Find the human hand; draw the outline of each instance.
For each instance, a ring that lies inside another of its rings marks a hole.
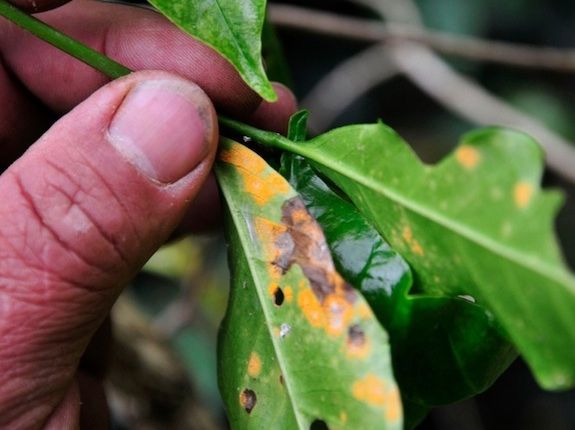
[[[135,70],[150,69],[165,70],[138,72],[106,85],[106,77],[4,21],[0,21],[0,99],[4,106],[0,118],[0,165],[9,166],[0,177],[0,412],[0,429],[61,429],[80,428],[102,428],[102,422],[82,422],[82,416],[105,417],[100,389],[94,377],[78,371],[79,361],[122,288],[185,217],[191,227],[198,228],[198,219],[212,217],[215,198],[210,173],[219,133],[213,103],[219,111],[282,132],[296,104],[287,89],[278,86],[279,103],[265,104],[244,84],[230,65],[210,49],[184,35],[157,14],[146,10],[85,0],[76,0],[39,17]],[[56,0],[35,1],[39,10],[65,2]],[[56,117],[64,115],[20,157],[20,153],[43,133]],[[34,3],[27,0],[13,1],[17,4]]]

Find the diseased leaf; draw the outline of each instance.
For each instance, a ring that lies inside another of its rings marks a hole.
[[[213,48],[232,63],[246,82],[251,87],[266,100],[273,101],[277,98],[264,70],[261,57],[261,35],[265,16],[266,0],[150,0],[151,4],[170,20],[184,31]]]
[[[454,297],[433,297],[421,295],[408,295],[414,281],[409,267],[353,205],[333,192],[302,157],[286,152],[282,157],[282,167],[280,171],[301,196],[308,209],[323,229],[337,269],[347,281],[359,289],[390,336],[394,373],[398,382],[405,406],[415,403],[427,407],[455,402],[482,392],[496,380],[517,355],[513,347],[502,335],[491,313],[465,298]],[[410,407],[405,407],[406,422],[410,420]]]
[[[575,386],[575,348],[565,347],[575,343],[575,280],[563,263],[552,229],[561,198],[557,192],[541,191],[542,153],[535,141],[524,134],[497,128],[479,130],[466,136],[456,151],[437,166],[425,166],[397,134],[382,124],[351,126],[335,130],[303,143],[295,143],[277,135],[226,121],[229,126],[261,142],[297,153],[313,161],[318,169],[346,193],[352,201],[408,262],[414,271],[421,289],[428,294],[453,296],[470,295],[494,314],[528,363],[540,384],[546,389],[562,389]]]
[[[298,196],[284,179],[253,152],[239,144],[224,139],[216,172],[227,204],[232,284],[228,312],[222,326],[219,345],[220,387],[233,428],[276,429],[308,429],[323,424],[330,428],[358,428],[400,429],[402,425],[402,411],[399,393],[392,375],[386,334],[361,296],[339,276],[334,267],[321,230]]]

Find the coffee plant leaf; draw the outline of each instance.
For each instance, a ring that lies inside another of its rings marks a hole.
[[[150,3],[172,22],[185,32],[216,50],[234,66],[247,84],[266,100],[273,102],[276,98],[276,94],[267,77],[262,62],[262,47],[261,38],[266,10],[266,0],[150,0]]]
[[[232,428],[300,429],[321,428],[367,428],[402,429],[402,409],[400,395],[392,374],[387,335],[362,297],[336,272],[321,229],[305,207],[301,199],[282,176],[268,166],[262,158],[243,145],[223,139],[216,171],[227,208],[227,232],[232,283],[227,314],[222,324],[219,341],[219,384]]]

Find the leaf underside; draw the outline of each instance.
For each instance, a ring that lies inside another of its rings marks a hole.
[[[261,59],[261,36],[265,16],[266,0],[150,0],[151,4],[170,20],[185,32],[213,48],[229,61],[238,71],[247,84],[265,99],[272,102],[277,98],[274,90],[266,76]]]
[[[382,124],[351,126],[335,130],[303,143],[280,141],[279,146],[309,158],[320,171],[346,193],[352,201],[408,262],[414,271],[421,290],[427,294],[452,296],[469,295],[492,312],[528,362],[540,384],[547,389],[563,389],[575,386],[575,348],[565,347],[575,343],[575,280],[563,264],[553,231],[553,221],[561,201],[559,193],[540,190],[542,154],[537,144],[525,134],[496,128],[480,130],[465,136],[457,150],[436,166],[425,166],[397,134]]]
[[[223,140],[216,171],[228,209],[227,227],[232,275],[232,285],[227,315],[222,325],[219,342],[219,369],[220,387],[232,428],[299,429],[320,428],[324,423],[329,428],[361,428],[400,429],[402,425],[401,401],[392,375],[387,336],[362,298],[335,271],[320,228],[287,182],[258,156],[240,144]]]

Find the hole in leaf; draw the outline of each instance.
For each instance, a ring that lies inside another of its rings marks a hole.
[[[240,402],[242,406],[246,411],[248,414],[252,411],[256,404],[257,400],[257,399],[256,395],[254,391],[249,389],[244,389],[240,395]]]
[[[283,292],[281,288],[277,287],[274,292],[273,294],[274,298],[274,301],[275,305],[280,306],[283,304],[285,297]]]
[[[366,337],[364,332],[362,328],[357,324],[356,324],[349,327],[348,332],[348,344],[355,347],[360,347],[364,345],[366,341]]]
[[[310,426],[309,430],[329,430],[329,428],[326,423],[326,422],[322,420],[317,419],[315,420],[314,420]]]

